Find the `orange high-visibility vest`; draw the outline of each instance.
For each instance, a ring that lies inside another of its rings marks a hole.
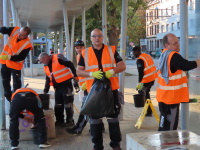
[[[170,67],[170,62],[172,57],[174,53],[178,53],[176,52],[171,52],[168,57],[168,66],[169,78],[169,82],[167,85],[164,79],[162,78],[160,70],[158,72],[158,82],[157,93],[156,97],[158,102],[162,102],[166,104],[177,104],[183,102],[189,102],[189,97],[188,84],[188,80],[185,71],[179,70],[178,70],[174,73],[171,72]]]
[[[86,81],[86,77],[78,77],[80,87],[81,85],[82,87],[82,84]],[[80,55],[78,54],[76,58],[77,60],[77,65],[80,59]]]
[[[147,54],[143,53],[138,57],[138,59],[142,59],[144,62],[144,75],[142,80],[141,83],[147,83],[153,81],[157,78],[157,73],[155,65],[153,60],[151,56]]]
[[[102,61],[101,61],[103,69],[102,71],[104,72],[112,69],[116,68],[116,62],[114,56],[116,50],[115,46],[110,46],[104,45],[104,48],[102,54]],[[99,70],[98,61],[94,52],[93,48],[92,47],[86,48],[88,49],[83,50],[82,55],[84,57],[85,65],[85,71],[90,72],[98,71]],[[119,83],[118,78],[115,73],[110,79],[111,83],[111,86],[112,90],[120,89],[119,88]],[[94,77],[87,77],[86,82],[86,87],[88,92],[89,92],[94,80]]]
[[[29,38],[24,39],[17,42],[19,30],[20,30],[20,27],[16,26],[13,30],[10,36],[9,37],[7,42],[1,54],[2,55],[7,55],[11,56],[18,55],[21,51],[29,48],[32,49],[32,45]],[[6,64],[7,67],[10,68],[17,70],[21,70],[23,66],[24,61],[19,61],[19,62],[8,60],[4,60],[0,59],[0,63],[2,64]]]
[[[69,79],[73,77],[74,77],[74,76],[71,71],[70,68],[69,68],[65,66],[60,64],[58,60],[58,54],[54,54],[53,56],[52,54],[52,71],[51,73],[48,66],[44,66],[44,71],[48,77],[49,77],[51,82],[50,84],[51,86],[53,85],[52,82],[52,76],[53,76],[56,82],[59,83],[60,83]]]
[[[11,100],[12,101],[14,97],[17,93],[30,92],[35,94],[37,98],[41,101],[41,99],[40,99],[38,94],[33,90],[30,88],[19,88],[21,89],[17,89],[12,95]],[[27,113],[31,115],[35,115],[33,113],[27,110],[22,112],[19,114]]]

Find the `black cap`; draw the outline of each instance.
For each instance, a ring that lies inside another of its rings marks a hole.
[[[84,42],[81,40],[79,40],[75,42],[74,46],[85,46]]]

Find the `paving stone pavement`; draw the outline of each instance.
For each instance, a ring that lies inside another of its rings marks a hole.
[[[152,131],[156,131],[158,127],[158,123],[154,117],[146,117],[140,129],[136,129],[135,125],[140,115],[142,108],[138,108],[134,107],[133,94],[137,94],[135,87],[137,83],[138,77],[136,67],[137,66],[127,65],[126,73],[131,73],[131,76],[125,76],[125,87],[124,92],[125,100],[125,104],[123,108],[123,119],[120,123],[121,130],[122,134],[121,148],[124,150],[126,149],[126,134],[129,133],[147,132]],[[64,127],[60,128],[56,128],[56,138],[47,140],[53,145],[49,148],[46,150],[92,150],[93,145],[90,139],[89,124],[87,124],[81,135],[71,135],[66,132]],[[45,81],[45,76],[38,76],[32,78],[28,77],[24,77],[24,84],[29,83],[28,87],[33,89],[40,94],[43,90]],[[9,141],[8,130],[2,130],[0,132],[0,150],[5,150],[9,149]],[[35,150],[39,149],[37,145],[33,144],[33,141],[20,141],[19,148],[20,146],[20,150]],[[104,143],[104,150],[110,150],[112,149],[109,145],[110,140],[109,137],[108,125],[106,119],[104,119],[105,129],[105,133],[103,133]],[[155,86],[154,86],[151,93],[152,101],[158,113],[157,101],[155,99]],[[75,95],[75,106],[80,110],[81,103],[78,99],[78,95]],[[78,113],[75,111],[74,117],[75,121],[78,119]],[[52,87],[49,93],[53,95],[54,91]],[[54,101],[55,100],[51,99],[51,108],[53,105]],[[8,118],[7,120],[7,129],[8,129]]]

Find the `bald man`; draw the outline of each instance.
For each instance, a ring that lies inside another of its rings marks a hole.
[[[110,145],[113,149],[114,150],[121,150],[120,146],[121,136],[120,128],[119,123],[118,116],[120,112],[120,105],[118,101],[118,90],[119,88],[118,77],[115,75],[125,70],[126,68],[125,64],[120,56],[117,51],[115,46],[111,46],[105,45],[101,42],[103,42],[103,35],[101,30],[99,29],[95,29],[91,32],[91,36],[92,46],[84,50],[83,51],[80,58],[77,69],[77,75],[80,76],[84,77],[88,77],[86,81],[86,88],[88,93],[89,93],[92,85],[95,78],[100,79],[103,77],[103,72],[105,73],[105,77],[111,80],[111,85],[113,93],[115,106],[114,107],[115,113],[111,115],[104,117],[107,117],[107,122],[108,120],[110,138],[111,140]],[[103,124],[102,122],[102,118],[94,117],[95,116],[90,116],[90,132],[92,137],[92,141],[94,144],[93,148],[95,149],[93,150],[100,150],[104,149],[103,143],[102,128]]]
[[[189,61],[183,58],[179,53],[180,49],[179,40],[174,34],[169,33],[163,37],[163,44],[164,48],[162,52],[162,54],[160,58],[158,74],[158,84],[157,93],[156,97],[159,104],[160,116],[159,131],[176,130],[177,130],[179,117],[179,109],[180,103],[185,102],[189,102],[188,82],[186,73],[184,72],[195,68],[200,65],[200,60],[193,61]]]

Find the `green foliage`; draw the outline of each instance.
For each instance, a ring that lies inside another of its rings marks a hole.
[[[140,39],[145,37],[145,9],[147,8],[147,4],[146,0],[129,0],[128,7],[127,30],[127,34],[129,37],[130,41],[134,42],[134,43],[138,44]],[[117,36],[119,39],[120,28],[121,22],[121,18],[122,0],[107,0],[107,20],[108,38],[114,38],[117,40],[110,42],[117,42],[118,38],[115,38]],[[90,34],[93,29],[97,28],[102,29],[102,1],[98,1],[93,7],[86,11],[86,33],[87,45],[91,44],[90,38]],[[75,27],[75,40],[83,38],[82,37],[82,17],[80,16],[76,18]],[[116,34],[115,37],[111,35]]]

